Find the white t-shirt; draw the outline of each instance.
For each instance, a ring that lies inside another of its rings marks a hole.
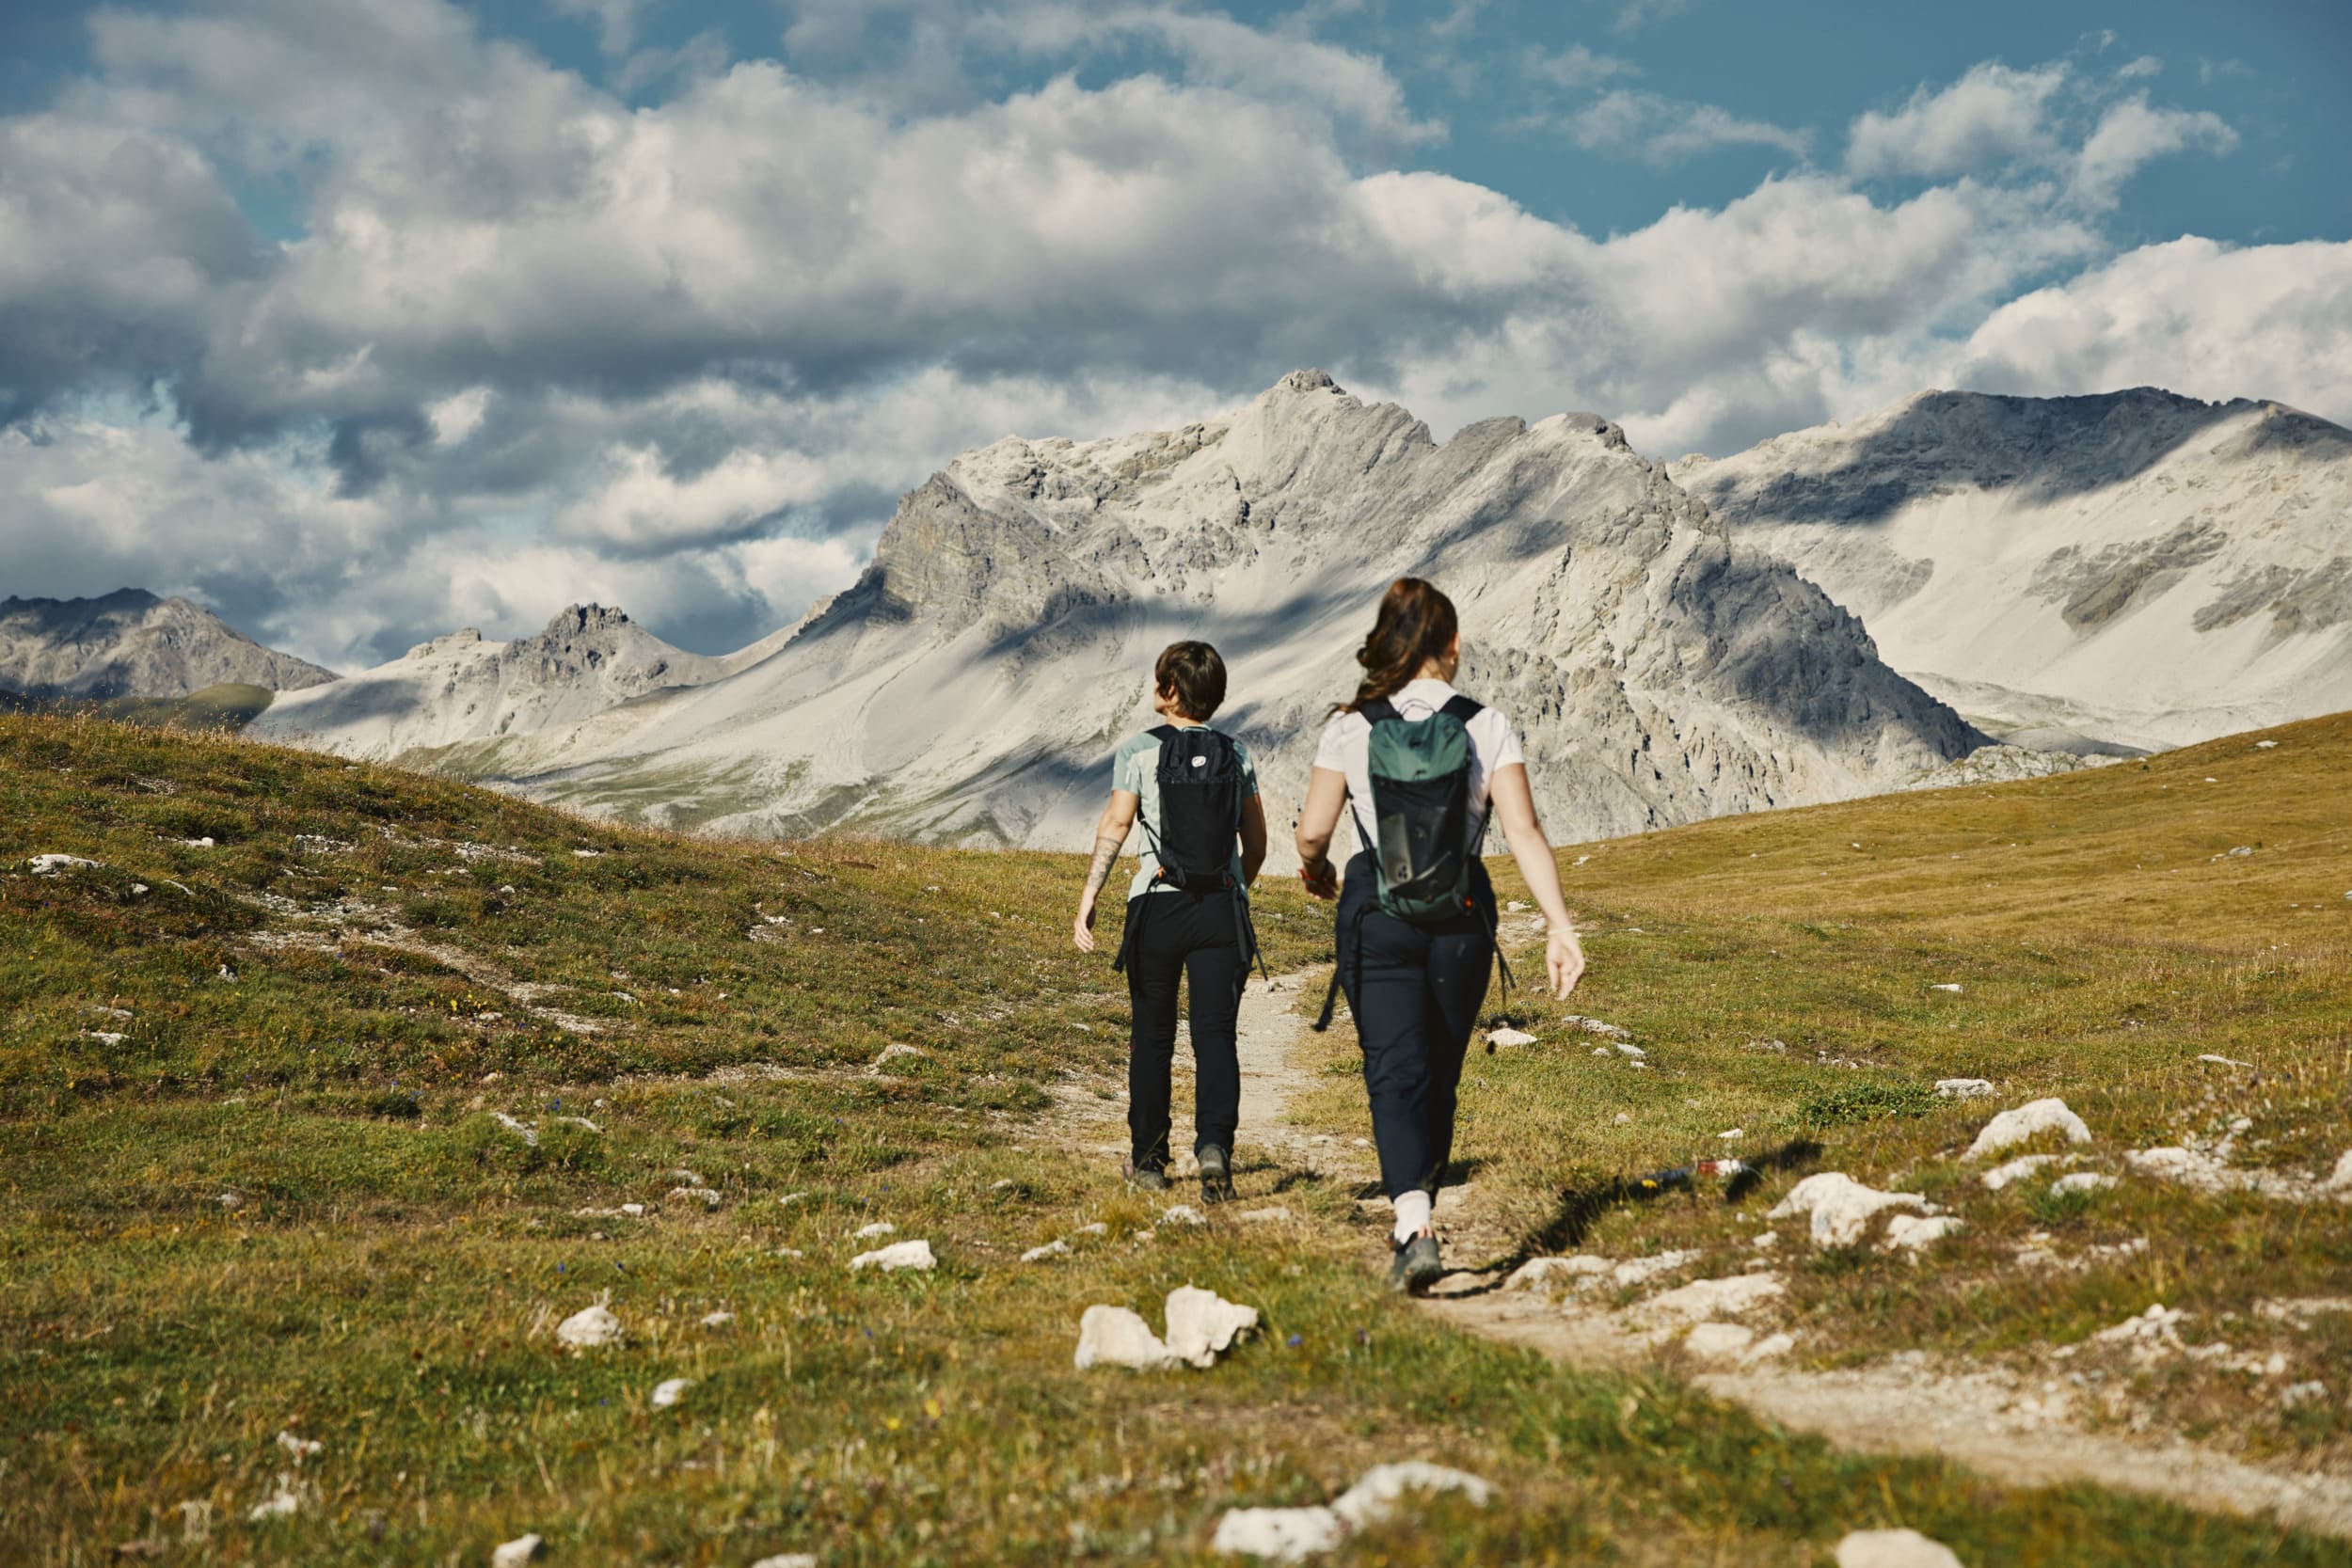
[[[1335,714],[1323,729],[1313,767],[1345,774],[1351,808],[1344,813],[1354,840],[1358,812],[1369,813],[1372,795],[1368,757],[1371,721],[1359,713]],[[1504,713],[1486,705],[1466,724],[1472,752],[1470,784],[1473,828],[1482,831],[1488,811],[1492,777],[1502,768],[1526,761],[1518,736]],[[1411,680],[1389,699],[1403,720],[1415,721],[1433,715],[1458,692],[1449,683],[1432,677]]]

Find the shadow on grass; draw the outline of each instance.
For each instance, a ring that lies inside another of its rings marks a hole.
[[[1706,1172],[1697,1164],[1564,1191],[1552,1216],[1530,1234],[1514,1253],[1484,1272],[1507,1272],[1533,1258],[1561,1254],[1580,1247],[1594,1224],[1606,1212],[1625,1205],[1645,1203],[1675,1193],[1692,1191],[1695,1180]],[[1770,1172],[1805,1167],[1819,1159],[1823,1147],[1814,1140],[1799,1138],[1742,1161],[1742,1167],[1726,1181],[1722,1200],[1727,1205],[1737,1204],[1753,1193]]]

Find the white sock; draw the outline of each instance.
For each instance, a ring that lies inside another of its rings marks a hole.
[[[1392,1199],[1396,1215],[1394,1241],[1401,1245],[1411,1240],[1429,1225],[1432,1212],[1431,1195],[1415,1188]]]

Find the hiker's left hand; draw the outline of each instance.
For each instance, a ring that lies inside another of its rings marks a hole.
[[[1557,998],[1565,999],[1573,990],[1585,971],[1586,961],[1580,941],[1572,927],[1560,923],[1549,928],[1547,942],[1547,967],[1551,990]]]
[[[1092,928],[1095,913],[1094,902],[1088,900],[1081,908],[1073,923],[1073,932],[1074,946],[1082,953],[1091,953],[1096,951],[1096,942]]]

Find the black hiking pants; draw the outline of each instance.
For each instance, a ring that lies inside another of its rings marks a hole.
[[[1494,962],[1493,893],[1483,867],[1476,868],[1472,895],[1478,907],[1441,926],[1410,925],[1382,912],[1377,900],[1376,873],[1369,856],[1359,854],[1348,863],[1335,924],[1340,974],[1358,1031],[1383,1185],[1391,1199],[1416,1187],[1435,1194],[1451,1157],[1459,1078]]]
[[[1189,977],[1190,1038],[1196,1061],[1195,1151],[1213,1143],[1231,1153],[1237,1126],[1240,1090],[1235,1022],[1248,962],[1237,898],[1233,891],[1158,891],[1129,898],[1124,953],[1132,1012],[1128,1117],[1134,1166],[1164,1170],[1169,1162],[1170,1086],[1180,983]]]

